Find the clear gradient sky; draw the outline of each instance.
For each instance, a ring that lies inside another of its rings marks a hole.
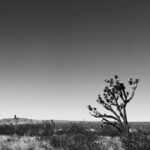
[[[98,106],[96,102],[97,96],[104,86],[104,78],[111,78],[114,74],[118,74],[121,80],[126,81],[131,77],[139,78],[140,82],[134,98],[128,106],[128,117],[129,121],[150,121],[150,93],[149,95],[150,85],[150,6],[148,1],[128,0],[93,0],[89,1],[67,0],[43,0],[1,0],[0,3],[0,118],[6,118],[13,117],[14,113],[19,117],[24,117],[36,119],[93,120],[96,120],[88,113],[87,105]]]

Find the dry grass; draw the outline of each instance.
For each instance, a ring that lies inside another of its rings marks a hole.
[[[114,137],[104,136],[100,136],[98,140],[95,142],[98,143],[103,150],[124,150],[122,147],[122,143],[119,137]]]
[[[50,143],[50,141],[42,140],[37,137],[33,136],[34,137],[26,136],[20,136],[20,137],[16,135],[12,136],[2,136],[1,134],[0,139],[0,150],[66,150],[62,148],[53,148]],[[125,150],[122,148],[122,144],[119,138],[120,137],[112,137],[104,136],[100,136],[98,140],[94,142],[99,143],[100,149],[105,150]]]
[[[48,141],[41,140],[35,137],[21,136],[23,137],[15,136],[0,136],[0,150],[46,150],[44,149],[50,150],[54,150],[53,148]]]

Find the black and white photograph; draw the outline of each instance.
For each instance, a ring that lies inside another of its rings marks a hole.
[[[150,96],[149,92],[150,86],[150,3],[145,0],[1,0],[0,3],[0,150],[150,150]]]

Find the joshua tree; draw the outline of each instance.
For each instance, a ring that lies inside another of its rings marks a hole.
[[[15,114],[13,120],[15,125],[17,125],[19,119]]]
[[[14,121],[14,125],[15,129],[14,127],[15,131],[17,130],[17,126],[19,118],[15,115],[14,114],[13,123]]]
[[[98,108],[93,107],[90,105],[88,105],[88,109],[89,109],[91,115],[97,118],[101,118],[103,123],[103,124],[110,125],[114,127],[120,132],[123,134],[128,135],[129,133],[129,124],[128,124],[126,108],[127,104],[131,101],[135,93],[136,87],[137,89],[137,84],[139,83],[139,79],[132,80],[134,79],[130,78],[128,82],[131,89],[130,91],[127,90],[124,84],[120,82],[118,76],[116,75],[114,75],[114,77],[108,80],[105,80],[106,84],[106,85],[103,91],[103,96],[99,95],[98,96],[97,102],[101,105],[107,110],[108,114],[102,113],[101,112],[96,109]]]

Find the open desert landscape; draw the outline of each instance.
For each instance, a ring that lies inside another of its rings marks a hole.
[[[150,96],[149,92],[150,84],[150,6],[148,1],[130,0],[0,0],[0,150],[150,150]]]

